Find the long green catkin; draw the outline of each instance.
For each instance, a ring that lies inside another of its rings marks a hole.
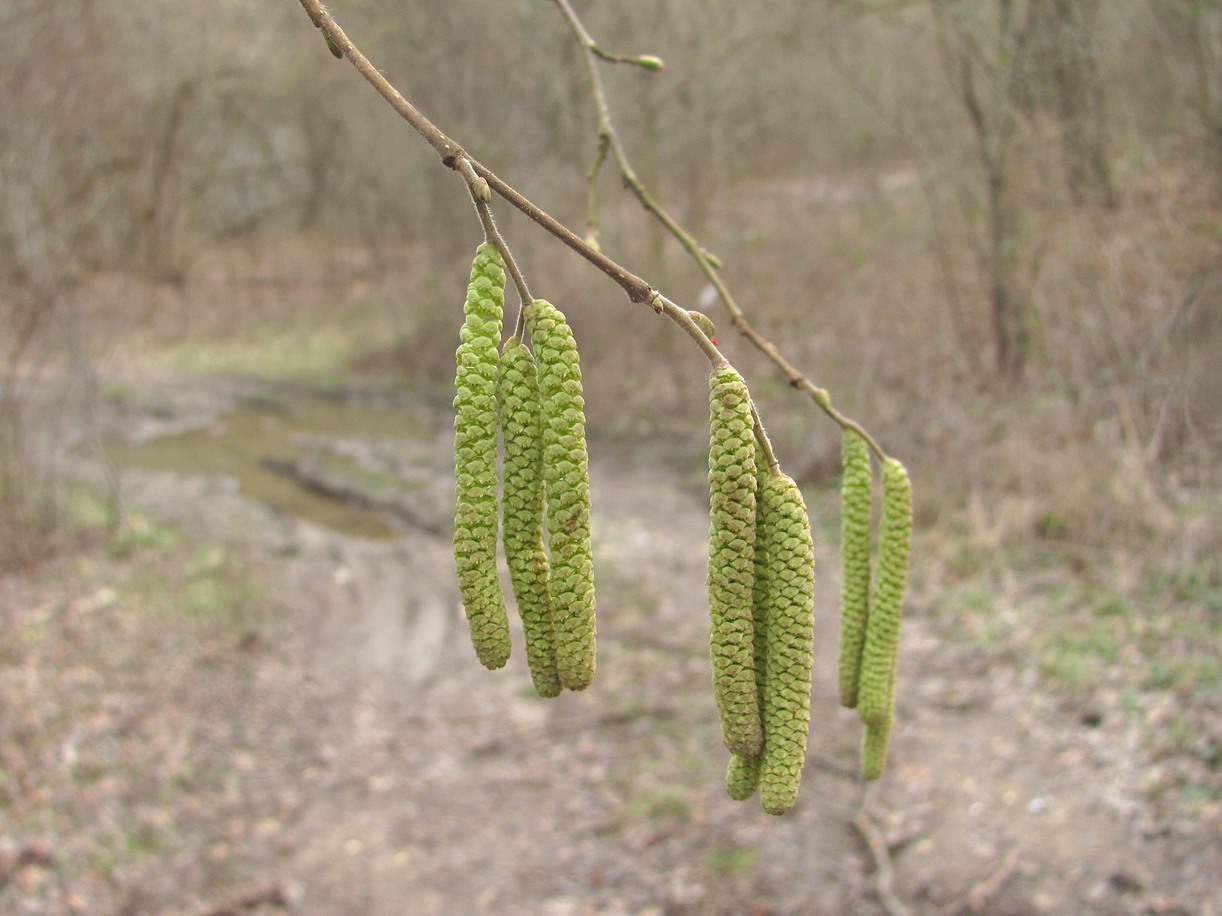
[[[858,697],[858,711],[863,722],[880,729],[892,720],[903,600],[907,582],[912,524],[912,498],[911,483],[905,467],[896,459],[888,457],[882,467],[883,504],[879,540],[879,552],[863,649]]]
[[[507,612],[496,566],[497,524],[497,443],[498,425],[496,395],[499,345],[501,336],[505,277],[502,259],[492,244],[484,243],[478,248],[473,262],[464,310],[465,318],[456,355],[455,447],[456,505],[454,544],[457,575],[472,642],[480,662],[489,669],[502,668],[511,653]]]
[[[709,470],[711,521],[708,579],[710,623],[710,649],[715,697],[721,720],[724,743],[733,754],[748,758],[759,755],[763,739],[754,665],[753,616],[754,554],[756,523],[755,487],[756,483],[755,445],[750,396],[744,379],[734,368],[727,365],[714,369],[710,376],[710,437]]]
[[[814,645],[814,551],[807,510],[798,485],[786,475],[776,470],[764,486],[761,497],[767,558],[766,615],[766,676],[763,693],[763,721],[764,741],[759,780],[762,806],[768,814],[779,815],[789,810],[796,800],[805,759],[809,729],[811,680]]]
[[[592,681],[595,668],[596,621],[590,522],[590,491],[581,372],[575,340],[564,315],[546,300],[533,300],[524,312],[535,350],[543,408],[544,473],[551,568],[551,598],[557,667],[561,686],[574,690],[584,690]]]
[[[759,496],[770,474],[767,463],[758,463],[757,468],[756,507],[757,513],[754,549],[753,617],[754,670],[758,707],[761,711],[761,729],[763,725],[762,713],[764,688],[767,676],[766,654],[767,650],[767,620],[766,616],[768,585],[767,564],[768,553],[764,535],[768,522],[768,507]],[[725,783],[728,795],[735,800],[741,801],[750,798],[758,788],[761,756],[748,757],[732,754],[727,769]],[[768,741],[765,733],[762,740]]]
[[[543,470],[543,410],[535,361],[527,346],[512,338],[504,345],[501,355],[498,389],[503,447],[502,541],[525,636],[527,661],[536,691],[543,697],[555,697],[562,691],[557,669],[553,623],[550,602],[549,564],[543,541],[545,514]]]
[[[872,473],[869,449],[864,439],[853,430],[845,430],[842,439],[842,486],[841,531],[842,581],[839,660],[838,670],[840,703],[846,708],[855,708],[858,701],[858,686],[869,605],[870,577],[870,542],[872,499]]]

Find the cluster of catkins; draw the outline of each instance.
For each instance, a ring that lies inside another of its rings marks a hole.
[[[839,674],[840,701],[843,706],[857,709],[865,729],[861,757],[862,772],[867,779],[877,779],[883,771],[893,719],[901,616],[907,579],[912,525],[912,490],[907,471],[897,459],[887,457],[882,464],[883,495],[877,561],[871,582],[872,469],[868,446],[859,434],[847,430],[842,441],[842,555],[843,569]]]
[[[724,741],[731,754],[725,787],[735,800],[749,799],[758,789],[764,811],[778,815],[787,812],[796,800],[808,740],[813,649],[814,551],[806,507],[798,485],[778,468],[759,461],[750,396],[742,376],[728,364],[714,369],[710,377],[710,440],[709,473],[712,520],[708,580],[713,681]]]
[[[536,691],[545,698],[589,686],[595,669],[595,625],[588,466],[581,375],[575,341],[563,315],[545,300],[533,300],[523,311],[534,353],[515,335],[502,345],[505,271],[498,250],[487,242],[478,248],[472,268],[457,359],[455,441],[457,503],[454,544],[460,590],[477,658],[491,670],[505,665],[510,653],[508,617],[496,566],[498,527],[525,635],[528,664]],[[725,787],[732,798],[743,801],[758,792],[765,812],[781,815],[795,804],[806,753],[814,643],[814,550],[806,506],[797,484],[761,452],[750,395],[741,374],[724,363],[711,371],[709,469],[711,524],[708,579],[712,676],[724,743],[731,753]],[[844,599],[840,673],[842,703],[859,709],[866,731],[862,767],[867,778],[878,778],[885,760],[893,708],[900,611],[906,579],[911,521],[911,494],[904,466],[892,458],[883,464],[884,504],[877,566],[871,594],[871,463],[864,439],[846,431],[844,481]],[[498,516],[497,441],[503,444],[503,495]]]
[[[488,669],[502,668],[511,653],[508,617],[496,565],[498,526],[501,531],[511,582],[523,624],[532,679],[540,696],[556,697],[563,688],[582,690],[592,682],[595,663],[595,623],[588,464],[580,367],[574,337],[562,314],[544,299],[528,303],[524,314],[536,354],[514,337],[501,346],[505,276],[501,255],[487,242],[478,248],[472,267],[457,358],[455,412],[456,506],[454,550],[461,595],[476,655]],[[504,494],[500,519],[497,510],[497,438],[504,443]]]

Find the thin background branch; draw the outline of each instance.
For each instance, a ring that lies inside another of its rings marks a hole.
[[[585,239],[551,216],[465,151],[413,105],[372,64],[340,28],[321,0],[298,0],[312,20],[376,91],[432,146],[447,167],[467,173],[483,178],[494,192],[615,281],[635,303],[644,303],[678,323],[697,343],[715,368],[729,362],[684,309],[661,294],[655,287],[601,252],[593,238]],[[597,65],[597,60],[626,61],[657,69],[657,58],[615,56],[602,50],[589,34],[567,0],[554,0],[585,52],[599,114],[600,147],[605,146],[627,184],[644,206],[682,243],[717,290],[735,328],[782,372],[791,387],[807,393],[821,410],[843,428],[858,432],[881,461],[887,456],[876,440],[857,422],[834,408],[829,392],[812,381],[785,358],[776,345],[753,327],[718,273],[715,261],[697,240],[663,209],[636,176],[614,128]],[[595,182],[601,161],[596,161],[588,178]]]

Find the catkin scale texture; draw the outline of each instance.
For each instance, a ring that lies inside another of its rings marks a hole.
[[[725,778],[725,785],[728,797],[736,801],[745,801],[756,793],[759,783],[759,771],[760,757],[747,758],[736,754],[731,754]]]
[[[733,754],[749,759],[759,755],[763,740],[755,673],[753,607],[755,574],[754,553],[756,533],[756,473],[754,434],[749,391],[739,372],[727,365],[715,369],[710,376],[710,434],[709,473],[711,524],[708,575],[711,662],[715,695],[725,744]]]
[[[842,516],[841,533],[842,577],[839,664],[838,668],[840,701],[843,706],[853,709],[857,704],[862,651],[869,607],[872,493],[872,472],[868,446],[860,434],[846,429],[842,439]]]
[[[575,340],[564,315],[546,300],[535,300],[526,307],[525,316],[536,354],[539,385],[543,406],[543,460],[551,570],[551,601],[557,669],[561,686],[580,691],[590,684],[594,675],[596,626],[590,520],[590,491],[581,372]]]
[[[757,468],[756,505],[757,515],[754,549],[753,618],[754,671],[758,707],[761,711],[761,729],[762,725],[763,694],[767,676],[767,568],[768,546],[765,542],[766,512],[761,497],[762,490],[768,479],[770,472],[766,463],[758,463]],[[758,788],[761,756],[745,757],[732,753],[725,780],[727,792],[731,798],[741,801],[751,797]]]
[[[457,575],[472,642],[480,662],[491,670],[504,666],[511,652],[508,619],[496,565],[497,519],[497,449],[498,423],[496,397],[498,357],[503,312],[504,270],[500,254],[487,242],[478,248],[471,269],[459,346],[456,354],[455,447],[456,504],[454,546]]]
[[[789,810],[796,800],[806,753],[810,714],[810,696],[814,641],[814,552],[807,511],[799,488],[789,476],[775,471],[761,490],[760,509],[767,568],[766,597],[766,675],[762,692],[764,745],[760,765],[759,783],[762,805],[767,814],[780,815]]]
[[[535,361],[527,347],[513,338],[502,349],[498,385],[503,451],[502,541],[525,636],[527,661],[536,690],[542,697],[555,697],[562,691],[557,668],[550,598],[549,565],[543,541],[545,514],[543,467],[543,410]]]
[[[858,710],[863,723],[880,728],[892,720],[903,600],[907,582],[912,524],[912,500],[911,483],[905,468],[898,460],[889,457],[882,465],[883,504],[875,578],[863,649],[858,694]]]

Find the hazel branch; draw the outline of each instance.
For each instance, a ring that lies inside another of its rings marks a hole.
[[[583,50],[591,80],[592,92],[597,113],[600,150],[599,166],[608,149],[625,184],[647,211],[654,216],[690,255],[717,292],[737,331],[770,360],[784,375],[792,387],[808,394],[819,408],[840,427],[858,432],[881,461],[887,457],[880,445],[860,424],[835,408],[828,391],[816,385],[787,360],[775,345],[754,328],[719,274],[720,262],[656,200],[636,174],[628,158],[612,119],[605,89],[598,67],[598,59],[609,59],[601,51],[568,0],[553,0]]]
[[[404,97],[359,50],[343,31],[320,0],[298,0],[317,28],[321,30],[393,109],[430,144],[448,168],[457,169],[460,157],[468,160],[475,173],[486,180],[491,190],[600,270],[620,286],[634,303],[648,303],[654,293],[650,284],[605,255],[535,204],[465,151]]]
[[[502,257],[506,271],[513,281],[519,295],[520,303],[513,336],[515,341],[521,341],[525,328],[525,306],[533,300],[526,282],[507,243],[495,225],[490,206],[492,195],[486,180],[476,174],[469,160],[464,156],[460,156],[456,162],[455,168],[467,179],[472,199],[484,230],[485,240],[494,245]]]
[[[609,139],[604,135],[600,135],[596,155],[587,174],[587,241],[596,248],[600,247],[598,241],[599,230],[598,207],[598,179],[608,155]]]
[[[472,175],[483,179],[492,193],[498,195],[617,283],[634,303],[647,304],[680,325],[697,343],[714,367],[728,361],[699,329],[686,311],[661,295],[649,283],[604,254],[597,245],[587,241],[543,210],[473,157],[406,99],[378,70],[342,30],[321,0],[298,0],[305,11],[329,41],[408,124],[427,141],[447,167],[464,173],[487,234],[491,219],[481,187],[474,184]],[[737,330],[781,368],[793,387],[806,391],[833,421],[860,434],[881,459],[886,455],[865,429],[833,408],[828,393],[810,381],[783,358],[775,346],[752,328],[717,272],[718,261],[654,200],[633,170],[612,122],[596,60],[606,58],[593,49],[596,45],[566,0],[554,0],[580,41],[587,60],[606,145],[622,176],[646,209],[655,215],[692,255],[719,294]],[[502,239],[497,246],[504,256],[508,250]],[[646,69],[658,69],[656,63],[647,63]],[[592,182],[597,180],[597,169],[592,169]],[[488,234],[495,245],[499,235]],[[519,287],[520,295],[525,287],[524,279]],[[657,60],[645,55],[640,60]]]

